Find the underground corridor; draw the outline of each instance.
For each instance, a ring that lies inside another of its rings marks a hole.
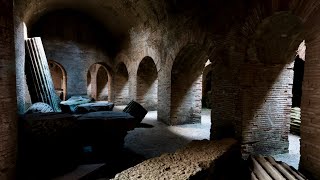
[[[0,2],[0,127],[0,180],[39,180],[180,179],[320,179],[320,122],[318,106],[320,106],[320,78],[319,59],[320,27],[318,21],[320,17],[320,3],[315,0],[298,1],[214,0],[202,0],[195,2],[188,0],[110,0],[106,1],[62,0],[8,0]]]

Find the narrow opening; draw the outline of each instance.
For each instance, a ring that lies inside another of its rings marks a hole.
[[[158,75],[156,67],[152,58],[150,57],[145,57],[141,62],[138,69],[137,78],[137,101],[143,105],[146,109],[151,111],[156,110],[157,110],[158,96]]]
[[[111,76],[109,71],[106,65],[101,64],[97,63],[90,66],[90,67],[87,74],[87,95],[98,101],[110,101],[111,97],[109,96],[110,92],[110,84]]]
[[[109,90],[108,89],[108,73],[106,69],[102,66],[101,65],[98,69],[97,76],[96,75],[97,81],[96,79],[97,85],[97,100],[102,101],[108,101]]]
[[[54,86],[56,93],[61,100],[66,100],[67,90],[67,83],[66,72],[62,65],[52,60],[49,60],[48,63],[50,71],[54,85]]]
[[[202,94],[202,76],[203,70],[205,63],[208,59],[206,58],[205,54],[201,49],[194,45],[190,45],[185,47],[180,51],[175,60],[172,67],[171,80],[171,105],[170,120],[170,124],[175,125],[182,124],[186,124],[201,123]]]
[[[125,64],[122,62],[117,65],[117,66],[115,74],[114,89],[115,98],[114,99],[116,105],[126,105],[130,102],[129,93],[129,83],[128,78],[129,80],[129,75]]]

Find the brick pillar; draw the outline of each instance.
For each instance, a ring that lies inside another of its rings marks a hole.
[[[211,130],[210,139],[219,139],[227,137],[236,137],[241,140],[241,110],[239,113],[240,103],[239,98],[239,94],[238,81],[234,80],[236,76],[232,74],[231,68],[235,67],[227,67],[224,65],[220,64],[212,70],[212,86],[211,99],[212,103],[211,118]]]
[[[16,82],[15,69],[14,46],[14,38],[13,15],[13,0],[9,0],[5,1],[0,1],[0,92],[1,90],[0,97],[0,180],[8,180],[15,179],[16,160],[16,156],[17,150],[16,151],[17,143],[16,139],[17,131],[17,113]]]
[[[170,68],[161,68],[161,69],[158,73],[158,116],[158,120],[163,122],[167,124],[170,124],[170,114],[171,94],[171,75]]]
[[[312,41],[307,41],[306,58],[303,85],[302,91],[301,116],[301,127],[300,131],[301,135],[301,143],[300,150],[301,156],[300,161],[299,168],[304,174],[312,176],[316,179],[320,179],[320,158],[319,154],[320,150],[320,108],[319,110],[320,104],[320,70],[319,66],[320,64],[319,60],[320,56],[320,42],[319,38]]]
[[[270,155],[288,152],[288,138],[290,118],[290,111],[292,103],[293,64],[293,62],[285,65],[280,64],[276,65],[252,64],[246,64],[241,67],[241,75],[240,79],[241,93],[240,97],[241,99],[241,105],[237,108],[241,108],[242,112],[242,143],[243,151],[246,155],[247,153]]]
[[[129,73],[129,97],[130,101],[133,100],[135,100],[136,102],[137,96],[137,71],[138,67],[137,66],[139,65],[135,64],[132,64],[131,69],[128,70],[131,70],[127,73]]]

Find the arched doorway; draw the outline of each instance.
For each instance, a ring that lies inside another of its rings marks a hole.
[[[205,52],[201,50],[201,48],[196,45],[190,44],[185,47],[180,51],[175,60],[173,64],[171,76],[171,105],[170,120],[170,124],[180,124],[201,123],[201,112],[202,104],[201,106],[202,96],[202,73],[205,63],[208,59]]]
[[[98,101],[109,101],[111,100],[110,93],[111,79],[110,68],[106,65],[98,63],[91,65],[87,74],[87,91],[88,95]]]
[[[147,110],[157,110],[158,96],[158,75],[155,63],[151,57],[147,56],[148,57],[144,57],[140,63],[137,74],[137,101],[143,105]]]
[[[107,101],[108,100],[109,92],[108,76],[108,72],[106,68],[102,66],[101,65],[98,69],[97,76],[96,75],[97,81],[96,79],[97,85],[97,100],[103,101]]]
[[[130,102],[129,93],[129,75],[126,66],[123,62],[121,62],[116,66],[116,70],[114,80],[114,101],[116,105],[125,105],[129,103]]]
[[[52,60],[48,60],[48,63],[50,71],[54,85],[55,90],[58,96],[61,100],[66,100],[67,90],[67,77],[66,72],[63,66],[60,64]]]

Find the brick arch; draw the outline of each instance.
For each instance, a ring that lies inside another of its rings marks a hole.
[[[66,100],[67,94],[67,75],[66,71],[63,66],[59,63],[56,63],[58,62],[52,60],[48,60],[49,67],[51,75],[53,80],[54,86],[57,92],[58,93],[60,94],[62,92],[61,96],[59,96],[61,100]]]
[[[219,96],[213,95],[213,102],[223,97],[228,97],[220,107],[220,109],[213,107],[212,118],[211,138],[223,137],[230,136],[230,134],[224,134],[226,127],[232,126],[234,129],[235,137],[243,142],[243,155],[252,153],[257,154],[273,154],[287,152],[288,144],[289,119],[291,102],[291,91],[293,79],[292,63],[294,59],[295,53],[304,36],[302,22],[300,18],[288,12],[278,12],[269,9],[260,4],[250,9],[244,23],[236,25],[234,31],[227,35],[227,40],[229,49],[225,50],[227,56],[231,61],[222,69],[226,69],[222,81],[215,85],[223,87],[223,96]],[[283,27],[281,30],[273,29],[278,26]],[[230,122],[227,124],[220,124],[220,122]],[[265,139],[272,139],[272,141],[265,141]],[[232,120],[224,121],[224,118]]]
[[[176,125],[178,124],[197,123],[201,123],[201,107],[202,85],[202,79],[201,74],[206,62],[208,59],[206,54],[201,48],[195,44],[189,44],[180,51],[175,60],[172,67],[171,74],[171,97],[170,124]]]
[[[281,12],[273,14],[272,16],[266,18],[257,26],[255,31],[251,37],[249,37],[249,46],[247,51],[248,61],[251,62],[257,62],[267,64],[284,64],[292,60],[295,54],[297,48],[303,39],[301,35],[302,31],[302,22],[299,17],[295,16],[288,12]]]
[[[137,73],[137,101],[143,105],[147,110],[155,110],[157,109],[158,99],[158,74],[156,66],[153,59],[151,57],[147,56],[142,59],[142,60],[139,65]]]
[[[220,37],[219,38],[215,37],[211,37],[209,33],[200,31],[201,30],[195,31],[197,30],[186,30],[187,32],[186,33],[182,33],[179,37],[175,37],[175,43],[171,44],[166,55],[161,61],[162,61],[161,65],[167,65],[171,70],[174,62],[175,62],[176,58],[181,52],[182,49],[189,46],[196,46],[209,54],[213,53],[215,51],[219,44],[220,43],[216,41],[219,41]]]
[[[109,66],[104,63],[96,63],[92,65],[88,68],[87,75],[87,93],[88,95],[96,100],[111,101],[112,99],[112,90],[111,86],[112,82],[112,78],[113,72]]]
[[[119,62],[116,66],[115,70],[114,79],[114,101],[116,105],[124,105],[129,103],[130,102],[129,93],[129,75],[127,67],[124,62]]]

